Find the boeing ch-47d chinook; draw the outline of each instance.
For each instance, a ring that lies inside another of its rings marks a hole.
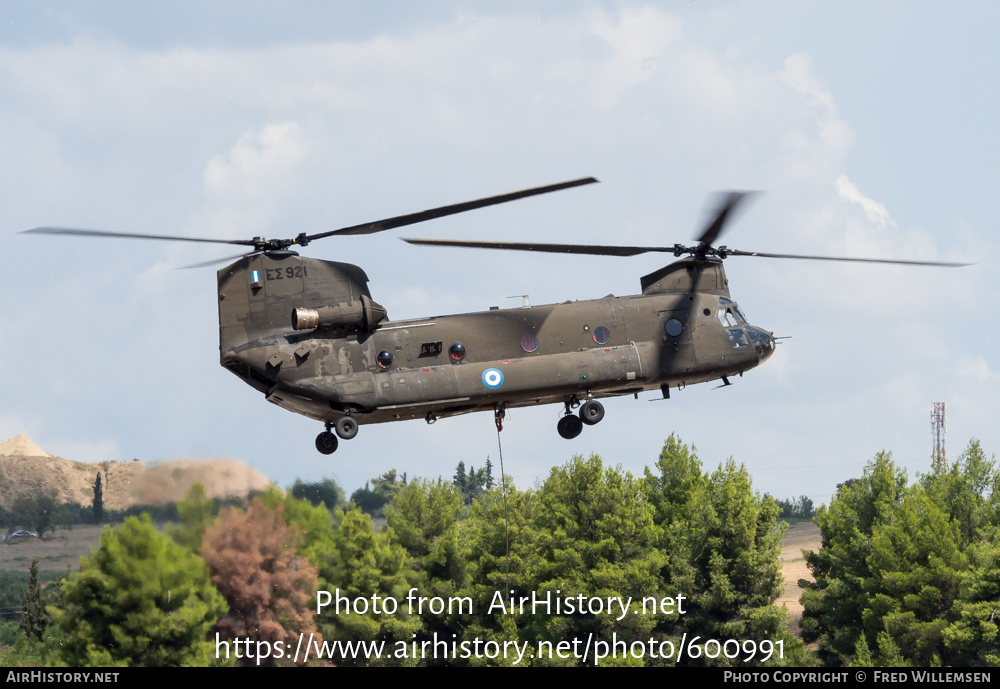
[[[560,402],[566,408],[556,427],[562,438],[576,438],[585,426],[599,423],[606,413],[599,399],[657,389],[667,398],[672,388],[716,380],[728,386],[730,377],[758,366],[772,355],[776,342],[772,332],[751,324],[731,297],[723,261],[728,255],[946,266],[965,264],[756,253],[713,246],[746,192],[724,194],[717,213],[692,246],[644,247],[406,239],[410,244],[619,256],[653,252],[671,253],[679,259],[641,278],[642,294],[402,321],[389,321],[386,310],[370,296],[366,273],[356,265],[304,257],[291,249],[329,236],[374,233],[495,204],[597,182],[587,178],[478,200],[291,239],[224,240],[41,227],[29,233],[223,243],[250,247],[250,251],[217,273],[221,364],[275,404],[323,423],[326,429],[316,437],[316,449],[327,455],[358,433],[359,425],[422,418],[430,424],[440,418],[481,410],[493,410],[499,430],[507,408]]]

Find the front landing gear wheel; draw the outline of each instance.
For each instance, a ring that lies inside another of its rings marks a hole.
[[[605,417],[605,411],[603,405],[599,402],[595,400],[590,400],[582,404],[579,411],[579,415],[583,423],[590,425],[594,425],[600,422]]]
[[[578,437],[582,431],[583,427],[583,423],[579,416],[573,415],[568,415],[561,418],[557,425],[557,430],[560,436],[565,439],[572,439]]]
[[[333,453],[337,450],[339,443],[336,436],[333,433],[326,431],[319,434],[316,438],[315,444],[318,451],[325,455],[329,455]]]
[[[336,424],[335,427],[336,434],[342,439],[349,440],[353,438],[358,434],[359,425],[353,418],[346,416],[339,419]]]

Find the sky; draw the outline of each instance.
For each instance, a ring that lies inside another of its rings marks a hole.
[[[974,437],[997,452],[998,324],[981,316],[996,295],[1000,10],[995,3],[722,1],[688,2],[424,2],[6,3],[0,6],[0,223],[8,266],[0,297],[0,440],[23,432],[49,452],[77,461],[233,457],[253,466],[281,485],[332,477],[349,491],[392,468],[412,476],[451,478],[456,465],[499,464],[497,435],[490,414],[369,426],[327,458],[313,449],[321,425],[276,407],[219,366],[215,271],[175,269],[232,253],[226,247],[19,235],[24,229],[50,225],[218,238],[291,237],[592,174],[602,182],[377,235],[325,239],[302,251],[312,257],[356,263],[367,271],[373,297],[396,319],[518,306],[508,295],[529,294],[533,304],[639,293],[639,278],[663,265],[664,257],[600,258],[413,247],[398,237],[659,245],[690,241],[704,223],[711,193],[727,189],[763,190],[720,243],[750,251],[973,262],[967,269],[913,268],[732,258],[725,263],[732,294],[753,323],[787,337],[770,360],[723,389],[699,384],[658,402],[654,393],[606,400],[606,420],[569,442],[555,434],[560,406],[512,410],[502,434],[504,468],[522,488],[535,485],[574,454],[596,454],[639,475],[673,432],[695,447],[709,470],[731,457],[749,468],[757,490],[783,498],[807,495],[820,504],[883,449],[913,476],[929,469],[931,404],[948,404],[947,456],[954,460]]]

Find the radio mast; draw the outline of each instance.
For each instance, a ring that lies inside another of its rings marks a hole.
[[[937,402],[932,404],[931,419],[932,451],[931,457],[932,461],[932,467],[942,469],[946,468],[947,464],[945,448],[946,434],[947,429],[946,420],[946,410],[944,402]]]

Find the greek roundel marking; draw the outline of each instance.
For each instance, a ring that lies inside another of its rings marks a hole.
[[[499,369],[493,368],[489,368],[484,371],[482,375],[482,382],[487,388],[496,389],[502,385],[504,380],[504,375]]]

